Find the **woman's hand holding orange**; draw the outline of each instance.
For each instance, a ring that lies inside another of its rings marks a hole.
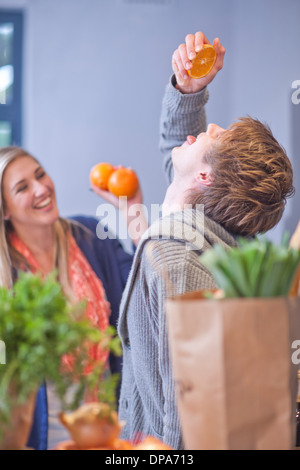
[[[192,66],[192,61],[205,44],[209,45],[210,43],[203,32],[198,32],[194,35],[192,34],[188,34],[185,39],[185,43],[179,45],[179,46],[174,52],[172,58],[172,65],[174,73],[176,77],[177,84],[176,86],[181,92],[185,94],[198,92],[210,83],[223,66],[223,61],[225,53],[225,49],[221,44],[219,38],[214,38],[213,45],[216,51],[217,56],[215,64],[209,74],[199,79],[191,78],[188,73]]]
[[[118,197],[113,194],[107,190],[101,189],[95,185],[91,184],[91,188],[95,193],[114,206],[122,212],[126,207],[128,208],[135,204],[142,204],[143,202],[143,198],[141,188],[139,187],[134,196],[129,199],[130,198],[122,197]]]
[[[133,170],[129,169],[129,179],[127,180],[122,171],[119,174],[120,181],[116,178],[109,182],[110,176],[107,178],[106,164],[104,164],[104,180],[107,179],[106,184],[99,184],[99,181],[91,177],[93,174],[93,168],[90,176],[90,177],[91,189],[98,195],[118,209],[119,209],[127,225],[129,234],[134,244],[137,245],[142,235],[148,229],[148,222],[143,209],[143,198],[138,179]],[[133,194],[131,197],[123,196],[118,196],[114,194],[124,194],[122,193]],[[124,167],[120,166],[115,168],[115,170],[124,170]],[[97,185],[93,184],[97,181]],[[108,189],[101,189],[105,187]]]

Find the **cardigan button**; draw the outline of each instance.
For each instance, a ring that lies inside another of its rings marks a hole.
[[[129,337],[126,337],[124,343],[127,349],[130,349],[130,342]]]
[[[128,400],[127,399],[123,399],[122,402],[122,406],[124,409],[128,409]]]

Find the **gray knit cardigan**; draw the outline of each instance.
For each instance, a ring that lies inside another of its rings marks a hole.
[[[199,289],[216,287],[211,275],[199,261],[200,254],[217,243],[225,246],[236,246],[236,240],[219,225],[204,216],[200,210],[188,209],[156,221],[144,235],[137,249],[121,303],[118,330],[123,345],[123,367],[119,409],[119,418],[127,422],[122,433],[122,438],[135,440],[144,435],[151,435],[158,438],[175,449],[184,449],[176,404],[176,398],[169,355],[167,327],[164,301],[167,297]],[[207,90],[194,95],[181,95],[170,82],[167,88],[163,103],[163,110],[161,124],[161,147],[164,157],[164,165],[169,178],[173,177],[169,153],[173,146],[179,145],[189,134],[196,135],[205,128],[205,115],[203,106],[207,98]]]

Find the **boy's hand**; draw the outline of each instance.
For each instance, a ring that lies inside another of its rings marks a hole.
[[[195,58],[197,53],[201,50],[203,44],[211,44],[203,33],[198,31],[195,35],[191,34],[188,34],[185,39],[185,43],[181,44],[174,52],[172,58],[172,65],[174,73],[176,77],[177,84],[176,88],[180,90],[183,93],[194,93],[198,92],[211,82],[219,71],[222,69],[225,52],[225,48],[221,44],[219,38],[215,38],[213,44],[216,50],[217,58],[213,68],[207,76],[199,79],[193,79],[188,75],[187,70],[191,68],[192,64],[191,61]]]

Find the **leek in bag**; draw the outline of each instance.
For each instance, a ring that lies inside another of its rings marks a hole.
[[[239,239],[239,247],[233,247],[228,250],[218,244],[212,249],[207,251],[200,257],[200,261],[212,274],[217,284],[224,294],[225,298],[246,297],[276,297],[289,295],[288,294],[298,267],[300,262],[300,250],[289,247],[285,240],[278,246],[267,240],[263,239],[255,239],[249,240],[243,239]]]
[[[263,239],[242,240],[238,246],[227,250],[218,245],[204,253],[199,260],[211,273],[223,295],[223,299],[210,291],[198,291],[167,299],[166,304],[170,352],[179,413],[185,449],[220,450],[287,450],[295,447],[296,440],[296,390],[298,363],[292,359],[293,351],[300,337],[300,297],[288,295],[300,261],[300,249],[289,248],[287,242],[277,246]]]

